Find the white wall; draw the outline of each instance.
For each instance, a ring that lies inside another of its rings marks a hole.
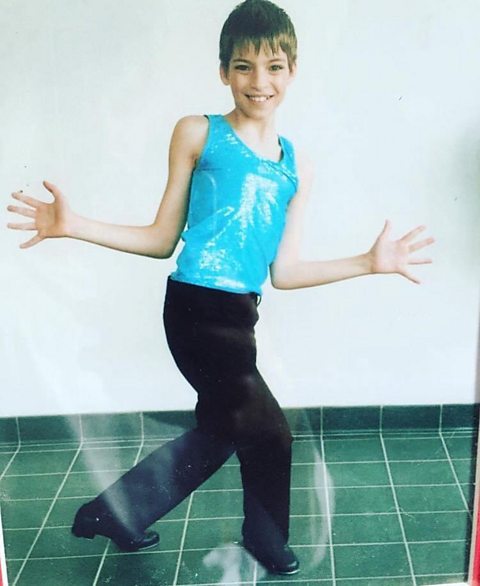
[[[312,290],[281,292],[266,287],[258,333],[261,369],[285,406],[439,403],[474,402],[479,300],[480,141],[480,5],[477,0],[281,0],[295,22],[300,40],[299,75],[278,118],[282,132],[311,152],[318,173],[307,222],[304,252],[310,258],[329,258],[361,252],[368,248],[387,217],[392,218],[397,235],[424,221],[436,237],[434,266],[417,268],[425,283],[419,288],[396,276],[365,278]],[[108,221],[147,224],[155,213],[166,177],[166,153],[173,123],[185,113],[227,112],[231,106],[228,91],[217,79],[217,40],[220,27],[236,0],[101,0],[38,0],[34,2],[1,0],[0,182],[5,206],[10,192],[21,188],[33,195],[42,195],[41,179],[47,178],[61,186],[78,212]],[[194,396],[175,369],[165,345],[161,319],[164,283],[174,261],[158,261],[121,254],[74,241],[48,241],[26,252],[17,249],[23,235],[1,229],[0,354],[1,416],[37,414],[192,408]]]

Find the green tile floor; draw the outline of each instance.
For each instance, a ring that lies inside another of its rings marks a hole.
[[[240,534],[242,505],[239,468],[235,458],[168,516],[155,525],[161,536],[160,548],[143,553],[121,554],[107,538],[77,539],[70,534],[70,525],[76,509],[164,440],[149,436],[80,441],[22,441],[20,445],[0,443],[0,494],[10,586],[173,586],[227,584],[233,586],[254,584],[312,586],[412,586],[465,581],[473,488],[473,456],[476,434],[469,428],[440,431],[390,430],[386,431],[298,433],[294,445],[291,543],[302,563],[302,573],[284,579],[267,574],[235,543]]]

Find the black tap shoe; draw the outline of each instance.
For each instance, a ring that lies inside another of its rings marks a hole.
[[[147,531],[140,537],[136,539],[131,538],[123,534],[118,528],[116,530],[114,521],[110,518],[95,514],[88,511],[88,506],[84,505],[79,510],[76,515],[71,531],[77,537],[82,537],[92,539],[97,535],[101,535],[111,539],[121,551],[134,552],[155,547],[159,542],[159,536],[157,532],[151,531]]]
[[[277,547],[267,551],[264,547],[261,548],[249,541],[244,539],[242,544],[245,549],[269,572],[273,574],[284,575],[293,575],[299,572],[300,564],[298,559],[292,550],[287,544],[281,547]]]

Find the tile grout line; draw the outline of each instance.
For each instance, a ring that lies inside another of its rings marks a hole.
[[[333,543],[333,538],[331,518],[332,518],[329,495],[329,488],[334,488],[332,481],[325,491],[325,501],[327,525],[329,543],[329,547],[331,570],[332,586],[336,586],[335,561]],[[326,483],[329,476],[325,456],[325,449],[323,435],[320,436],[321,446],[321,454],[323,471],[323,475]],[[323,429],[323,422],[322,427]]]
[[[194,493],[189,495],[189,500],[185,517],[184,525],[181,539],[179,553],[175,572],[174,579],[172,586],[177,586],[178,579],[180,571],[181,562],[182,558],[188,525],[189,517],[192,506],[193,496],[194,498]]]
[[[403,545],[404,541],[383,541],[379,542],[363,542],[341,543],[337,543],[332,547],[342,549],[361,547],[380,546]],[[96,558],[100,554],[92,553],[93,554],[79,555],[47,556],[31,556],[28,560],[58,560],[71,559]],[[456,539],[452,540],[439,540],[417,541],[411,541],[410,544],[421,545],[464,543],[465,539]],[[181,549],[166,549],[141,553],[142,556],[158,556],[167,553],[179,553]],[[208,552],[213,550],[205,547],[199,547],[195,548],[183,548],[182,552]],[[294,547],[300,549],[316,549],[316,544],[299,544]],[[119,557],[126,554],[121,552],[108,554],[109,558]],[[217,550],[224,551],[229,551],[229,545],[221,547],[217,547]],[[21,561],[22,558],[9,558],[8,561]]]
[[[407,560],[409,565],[412,581],[413,586],[417,586],[416,576],[415,576],[411,554],[408,542],[406,536],[405,530],[394,483],[383,437],[383,433],[380,433],[380,439],[384,455],[387,472],[389,479],[395,506],[405,548],[407,556]]]
[[[69,474],[75,463],[81,451],[83,442],[82,440],[79,445],[76,453],[71,462],[69,467],[66,472],[64,478],[59,487],[55,495],[52,500],[51,504],[47,511],[42,524],[39,529],[18,571],[12,586],[16,586],[17,583],[36,544],[43,530],[46,525],[47,520],[51,512],[52,511],[60,493],[63,489]]]
[[[378,546],[403,545],[403,541],[381,541],[377,542],[351,543],[336,543],[333,548],[364,547],[369,547],[373,545]],[[30,557],[29,560],[69,560],[91,558],[97,558],[98,554],[93,554],[79,555],[50,556]],[[416,545],[454,543],[464,543],[464,539],[457,539],[449,541],[411,541]],[[159,556],[166,553],[179,553],[179,549],[166,549],[161,551],[142,554],[140,555]],[[200,547],[190,547],[182,550],[185,552],[208,552],[212,550]],[[296,548],[303,549],[314,549],[316,545],[297,545]],[[112,559],[122,556],[123,552],[118,553],[108,554],[108,558]],[[229,551],[228,547],[217,548],[222,551]],[[8,561],[21,561],[21,558],[12,558]],[[355,579],[365,579],[361,575]],[[452,575],[458,574],[454,571]],[[349,580],[354,579],[353,575]],[[444,575],[442,573],[437,575]],[[421,576],[424,574],[417,574]]]
[[[5,476],[6,478],[6,473],[10,467],[13,462],[15,458],[18,454],[20,450],[22,445],[21,443],[21,439],[19,433],[18,434],[18,440],[17,447],[15,451],[12,455],[8,462],[8,463],[0,476],[0,482]],[[18,417],[17,420],[18,422]]]
[[[96,586],[102,570],[104,565],[105,560],[110,546],[110,540],[108,540],[103,552],[102,557],[99,563],[93,582],[92,581],[92,586]]]
[[[390,463],[403,464],[415,464],[435,462],[439,462],[462,461],[469,462],[472,458],[452,458],[448,456],[444,458],[420,459],[390,459]],[[380,460],[350,460],[329,462],[329,466],[338,466],[357,465],[367,466],[377,464],[384,464],[384,459]],[[21,473],[19,474],[5,474],[6,477],[14,478],[15,477],[37,477],[57,475],[65,473],[60,471],[58,472],[36,472],[28,474]],[[96,468],[94,472],[126,472],[131,468]],[[310,461],[308,462],[301,462],[293,463],[293,469],[309,466],[314,467],[316,462]],[[91,474],[93,470],[78,470],[72,471],[71,475]],[[238,464],[225,464],[223,469],[234,468],[238,468]],[[23,451],[22,453],[48,454],[51,451],[27,452]],[[216,490],[225,490],[223,489],[199,489],[200,492],[206,492]],[[437,483],[437,485],[446,485],[455,483]],[[382,486],[380,485],[364,485],[365,487],[372,486]],[[68,451],[75,452],[77,448],[68,450]],[[414,486],[407,483],[405,486]],[[144,447],[140,446],[137,450]],[[346,488],[351,485],[345,485]],[[136,458],[139,458],[137,453]]]
[[[242,519],[241,515],[236,516],[212,517],[197,517],[188,519],[191,523],[202,522],[231,520]],[[423,515],[454,514],[465,513],[465,509],[457,510],[425,511],[403,511],[407,514]],[[322,514],[292,514],[291,519],[304,519],[309,518],[323,520],[326,515]],[[335,513],[334,517],[368,517],[372,514],[367,512],[365,513]],[[22,527],[18,528],[4,528],[10,532],[17,532],[38,530],[38,527]],[[57,529],[68,529],[71,525],[53,525],[51,526],[45,525],[44,529],[54,530]],[[162,520],[162,523],[185,523],[185,518],[173,519]],[[376,512],[375,516],[396,516],[397,512]],[[436,540],[446,542],[457,540]]]
[[[454,477],[456,485],[460,493],[461,498],[466,510],[471,521],[472,518],[472,514],[469,509],[468,504],[465,497],[455,469],[448,450],[448,446],[447,446],[443,436],[442,430],[440,430],[440,437],[442,444],[447,456],[451,471]]]
[[[107,439],[84,439],[84,449],[97,450],[120,449],[132,449],[138,445],[142,438],[119,439],[113,436]],[[38,443],[28,442],[22,444],[26,453],[35,453],[38,451],[53,451],[58,452],[75,450],[79,442],[57,442],[47,442]],[[417,440],[419,441],[438,438],[438,430],[432,430],[427,433],[420,435],[407,430],[397,430],[391,434],[388,430],[383,432],[385,438],[391,441],[403,441],[406,437],[410,440]],[[352,436],[347,433],[338,433],[334,435],[330,433],[324,435],[324,442],[334,442],[341,438],[347,441],[364,442],[378,436],[378,431],[376,434],[370,431],[362,433],[359,437],[357,433]],[[157,447],[168,441],[175,438],[158,437],[150,436],[145,440],[145,445]],[[444,430],[445,433],[449,433],[456,437],[472,437],[472,430],[469,428],[463,428],[454,432],[450,429]],[[315,436],[301,436],[294,434],[296,444],[303,443],[310,443],[319,439]],[[37,448],[45,448],[40,450]]]

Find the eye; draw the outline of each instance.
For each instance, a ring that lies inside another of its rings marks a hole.
[[[270,70],[273,72],[278,72],[283,70],[284,69],[285,69],[284,65],[280,64],[273,64],[272,66],[271,64]]]
[[[249,71],[250,67],[248,65],[244,64],[236,64],[234,68],[236,71],[245,72]]]

